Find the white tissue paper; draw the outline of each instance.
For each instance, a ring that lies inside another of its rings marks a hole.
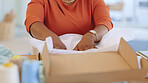
[[[127,41],[133,40],[135,38],[133,34],[131,33],[129,29],[113,29],[107,33],[98,44],[97,46],[96,44],[97,49],[91,49],[84,51],[73,51],[73,50],[77,44],[78,44],[82,37],[82,35],[74,34],[66,34],[59,37],[61,40],[65,45],[67,49],[68,50],[54,49],[53,47],[52,38],[50,37],[47,38],[46,41],[36,40],[38,39],[30,38],[30,42],[32,46],[38,49],[41,54],[45,43],[46,42],[47,44],[48,50],[50,54],[67,54],[82,53],[98,52],[113,51],[117,51],[118,49],[119,44],[121,37],[125,39]]]
[[[141,68],[141,61],[142,57],[141,56],[137,56],[138,66],[140,70]]]

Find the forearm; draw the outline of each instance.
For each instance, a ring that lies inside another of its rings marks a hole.
[[[95,32],[96,30],[96,35],[90,32],[88,32],[84,35],[83,36],[81,40],[74,49],[74,50],[78,51],[82,51],[87,50],[93,48],[97,48],[95,46],[95,42],[97,42],[101,40],[102,38],[108,31],[107,27],[106,27],[103,25],[99,25],[95,27],[94,30]]]
[[[48,37],[50,37],[54,38],[58,37],[58,36],[46,27],[43,23],[39,22],[36,22],[32,24],[30,28],[30,31],[33,37],[40,40],[44,40]]]
[[[96,34],[97,38],[95,36],[95,42],[100,41],[105,34],[108,33],[108,30],[106,26],[102,25],[99,25],[97,26],[93,29],[97,32],[97,36]]]
[[[103,25],[99,25],[97,26],[92,30],[96,31],[96,35],[93,34],[88,32],[89,33],[87,33],[82,37],[87,37],[91,39],[95,42],[97,42],[101,40],[102,38],[108,31],[107,27],[106,27]]]

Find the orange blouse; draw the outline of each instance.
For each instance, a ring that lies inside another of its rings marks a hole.
[[[107,30],[111,30],[113,27],[109,13],[109,9],[108,8],[104,2],[104,0],[76,0],[74,4],[70,6],[64,4],[62,0],[31,0],[31,1],[28,5],[27,14],[25,23],[27,31],[29,32],[29,29],[31,25],[35,22],[39,21],[43,23],[49,29],[59,36],[65,34],[71,33],[82,34],[82,35],[86,33],[90,30],[95,28],[95,26],[100,25],[104,25],[109,29]]]

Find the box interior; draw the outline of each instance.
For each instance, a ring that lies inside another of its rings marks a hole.
[[[88,78],[90,79],[89,76],[93,76],[95,79],[97,75],[97,78],[105,77],[109,77],[109,75],[112,79],[105,80],[107,81],[105,82],[115,80],[119,78],[123,78],[119,80],[127,79],[129,78],[126,78],[126,75],[131,73],[133,77],[135,72],[139,73],[140,71],[138,68],[137,57],[136,53],[133,50],[124,39],[121,38],[121,39],[118,51],[112,52],[107,52],[91,53],[73,54],[68,54],[54,55],[50,55],[50,54],[47,49],[47,45],[45,44],[42,54],[43,63],[45,72],[45,76],[47,81],[57,81],[56,78],[64,82],[69,82],[71,81],[65,78],[67,78],[75,80],[77,80],[77,82],[81,82],[85,80],[89,81],[86,79]],[[141,74],[141,78],[143,75],[143,79],[147,70],[146,70]],[[137,77],[135,76],[136,78],[140,76],[139,74]],[[90,80],[92,81],[94,80],[92,79]],[[118,75],[123,75],[121,76]],[[129,79],[133,79],[131,78],[130,78]],[[101,82],[103,82],[102,80]],[[100,76],[102,77],[99,77]]]

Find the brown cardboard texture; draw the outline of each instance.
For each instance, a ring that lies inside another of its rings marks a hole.
[[[121,39],[118,51],[110,52],[105,52],[91,53],[73,54],[68,54],[54,55],[50,55],[47,49],[47,45],[45,44],[42,54],[43,63],[44,67],[44,71],[46,79],[46,83],[72,83],[85,83],[104,83],[122,81],[143,80],[145,80],[146,72],[147,74],[148,70],[144,69],[140,70],[138,69],[137,56],[136,54],[124,39],[121,38]]]

